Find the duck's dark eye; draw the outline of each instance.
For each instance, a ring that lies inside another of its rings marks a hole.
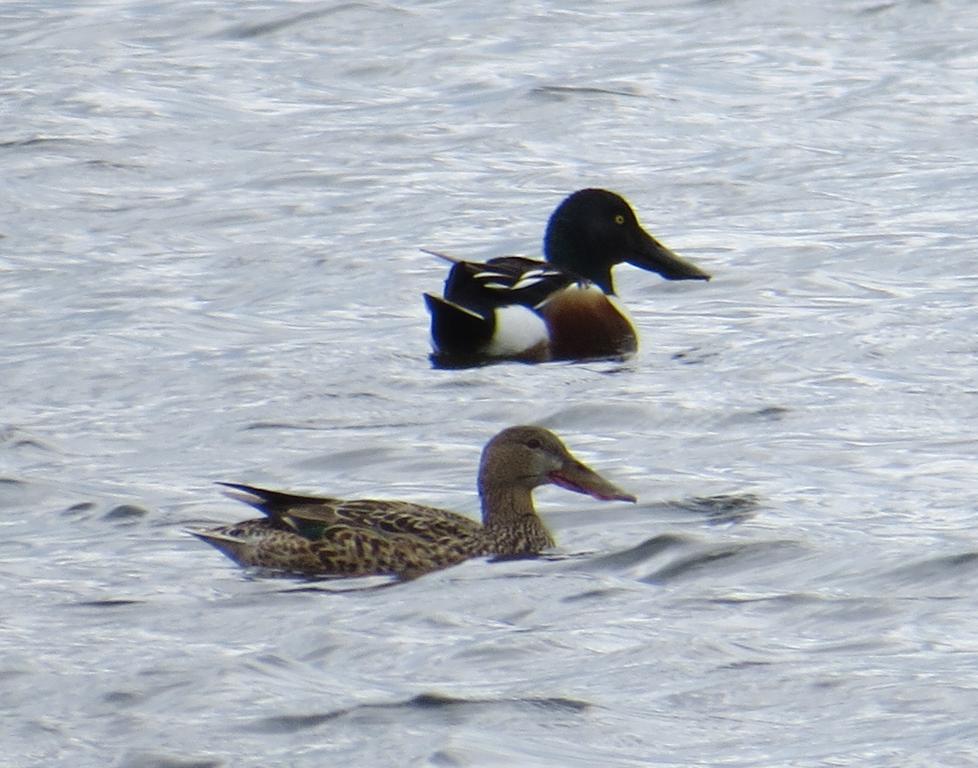
[[[622,214],[617,214],[614,218],[615,223],[619,225],[623,225],[625,222],[625,216]]]
[[[530,438],[526,443],[527,447],[535,450],[540,449],[542,445],[539,439],[535,438]]]

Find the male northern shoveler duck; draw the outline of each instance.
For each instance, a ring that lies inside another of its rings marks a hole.
[[[312,576],[394,575],[405,580],[479,556],[496,555],[508,556],[536,554],[554,544],[552,536],[535,511],[531,494],[534,488],[548,483],[604,500],[636,500],[572,456],[557,436],[540,427],[520,426],[504,429],[485,446],[479,470],[478,489],[482,505],[482,523],[452,512],[402,501],[348,500],[295,495],[239,484],[224,484],[249,494],[248,502],[263,512],[266,517],[212,529],[189,531],[240,564],[269,568]]]
[[[501,358],[532,362],[567,359],[620,358],[636,352],[636,335],[624,310],[617,304],[611,270],[622,261],[656,273],[670,280],[709,280],[711,276],[678,256],[642,229],[632,208],[621,196],[603,189],[582,189],[568,196],[551,215],[544,238],[545,263],[520,257],[495,258],[483,263],[454,261],[442,297],[426,294],[436,361]]]

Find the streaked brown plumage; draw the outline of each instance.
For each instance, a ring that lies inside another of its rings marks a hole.
[[[535,487],[549,483],[606,500],[636,501],[634,497],[625,493],[573,457],[555,434],[539,427],[523,426],[504,429],[487,444],[482,455],[478,484],[482,505],[482,524],[453,512],[402,501],[346,500],[295,495],[238,484],[226,484],[249,494],[248,501],[267,516],[209,530],[190,531],[240,564],[270,568],[308,575],[337,576],[392,575],[409,579],[477,556],[534,554],[554,545],[552,536],[534,510],[531,493]]]

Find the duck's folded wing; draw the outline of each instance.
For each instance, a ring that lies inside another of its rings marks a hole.
[[[544,262],[518,257],[501,257],[484,263],[458,262],[454,264],[445,283],[444,298],[451,303],[472,310],[481,315],[486,315],[496,308],[517,304],[534,309],[551,294],[581,280],[574,275],[551,266]]]
[[[313,503],[295,505],[279,513],[282,520],[290,529],[307,539],[318,540],[329,536],[334,527],[340,527],[373,532],[380,535],[405,535],[433,541],[449,537],[465,538],[481,532],[481,525],[468,517],[444,510],[402,501],[378,500],[324,500],[309,498]]]

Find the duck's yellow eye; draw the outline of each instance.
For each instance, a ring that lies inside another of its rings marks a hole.
[[[623,225],[625,223],[625,219],[624,215],[620,214],[616,214],[614,218],[615,223],[619,225]]]

